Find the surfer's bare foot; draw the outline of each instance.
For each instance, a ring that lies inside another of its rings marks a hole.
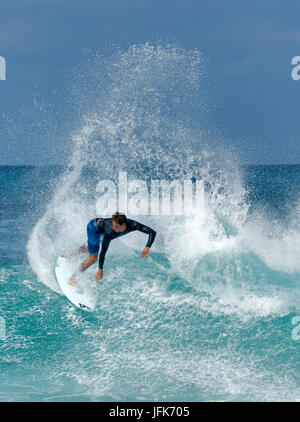
[[[75,287],[79,287],[79,285],[73,277],[72,277],[68,280],[68,284],[69,284]]]
[[[71,260],[72,257],[70,253],[65,251],[64,250],[64,255],[63,253],[64,258],[69,259],[67,260]]]

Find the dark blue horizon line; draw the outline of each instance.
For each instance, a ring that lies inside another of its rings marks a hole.
[[[48,164],[42,165],[28,164],[18,164],[6,165],[0,164],[0,168],[14,168],[12,167],[24,168],[55,167],[67,168],[71,169],[75,166],[70,166],[62,164]],[[241,167],[299,167],[300,163],[286,164],[277,163],[275,164],[259,164],[251,163],[249,164],[241,164]],[[89,168],[93,168],[93,166],[85,166],[83,167]]]

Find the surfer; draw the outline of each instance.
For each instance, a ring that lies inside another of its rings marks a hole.
[[[125,214],[115,212],[112,216],[112,218],[95,218],[88,223],[87,228],[88,246],[84,245],[77,249],[76,253],[85,252],[89,252],[89,257],[81,263],[80,271],[83,272],[97,261],[100,247],[100,243],[102,239],[101,249],[99,257],[99,267],[95,277],[95,281],[96,283],[103,278],[103,267],[106,253],[111,240],[127,234],[133,231],[139,231],[149,235],[147,244],[141,253],[141,258],[143,259],[147,257],[149,250],[155,239],[156,233],[153,229],[134,220],[127,218]],[[78,285],[75,279],[75,273],[68,281],[68,283],[74,286]]]

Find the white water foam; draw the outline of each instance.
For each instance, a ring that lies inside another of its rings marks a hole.
[[[72,135],[72,151],[68,168],[60,179],[44,215],[35,226],[28,243],[28,254],[31,266],[38,276],[39,280],[55,291],[59,291],[53,272],[54,263],[57,255],[65,250],[73,250],[86,241],[86,223],[96,216],[96,196],[95,187],[100,178],[116,178],[119,171],[128,171],[131,178],[145,178],[145,168],[150,169],[152,177],[163,178],[167,175],[171,178],[186,179],[193,176],[206,182],[205,219],[200,220],[196,216],[188,217],[143,217],[142,221],[156,229],[158,236],[151,250],[167,258],[172,274],[181,277],[198,290],[205,289],[214,297],[220,309],[259,315],[284,312],[287,300],[278,299],[276,291],[268,289],[263,274],[249,279],[249,271],[241,261],[243,254],[253,253],[271,269],[288,272],[299,271],[299,255],[300,247],[298,231],[281,229],[272,239],[265,236],[266,224],[257,216],[254,223],[247,221],[249,206],[245,200],[245,190],[237,160],[227,147],[226,153],[219,139],[211,139],[203,125],[206,105],[201,89],[203,66],[201,55],[198,51],[187,51],[178,47],[145,44],[131,47],[126,52],[118,51],[109,58],[94,57],[74,80],[75,99],[82,107],[81,128]],[[133,234],[117,242],[135,250],[140,249],[145,240]],[[85,167],[92,168],[92,177],[84,177]],[[199,124],[189,115],[192,108],[199,119]]]

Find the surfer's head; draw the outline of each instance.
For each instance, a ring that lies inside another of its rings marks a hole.
[[[121,213],[120,213],[116,211],[112,216],[112,226],[114,231],[118,233],[121,232],[123,232],[126,228],[127,219],[125,214]]]

